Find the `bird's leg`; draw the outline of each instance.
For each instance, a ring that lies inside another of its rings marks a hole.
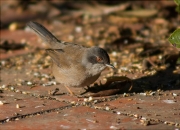
[[[54,95],[52,96],[56,95],[56,94],[59,90],[59,88],[54,89],[56,90],[49,90],[48,93],[50,95]]]
[[[74,94],[69,88],[68,86],[65,86],[66,88],[69,92],[72,97]]]

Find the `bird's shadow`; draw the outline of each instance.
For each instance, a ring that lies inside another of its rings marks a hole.
[[[86,96],[86,95],[91,96],[97,97],[102,96],[109,96],[114,94],[131,93],[136,92],[134,93],[150,91],[155,91],[159,89],[164,90],[175,90],[180,89],[180,74],[178,73],[174,73],[175,67],[176,66],[171,66],[171,67],[164,69],[166,70],[161,70],[157,71],[157,73],[153,75],[143,77],[138,79],[132,80],[126,80],[120,81],[122,80],[116,80],[110,83],[102,85],[95,85],[91,87],[88,87],[85,92],[81,93],[81,95]],[[116,76],[115,76],[116,78],[118,77]],[[112,76],[111,78],[113,78]],[[120,77],[119,79],[121,79]]]

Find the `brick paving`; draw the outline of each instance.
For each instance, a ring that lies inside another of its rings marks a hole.
[[[163,91],[155,91],[150,95],[145,95],[145,93],[139,93],[119,94],[110,96],[102,97],[82,98],[74,96],[70,96],[62,85],[58,84],[48,86],[44,86],[40,83],[32,87],[28,86],[33,78],[31,71],[31,66],[26,64],[28,61],[26,63],[22,63],[22,68],[10,67],[1,69],[0,96],[1,105],[0,106],[0,129],[180,129],[180,91],[179,89]],[[16,58],[37,51],[35,48],[41,45],[36,45],[35,41],[32,37],[32,34],[28,33],[20,32],[19,36],[23,36],[21,37],[17,37],[12,33],[4,31],[1,31],[1,38],[7,39],[10,37],[19,43],[23,38],[32,42],[34,49],[29,50],[23,49],[6,53],[2,53],[1,58],[1,62],[11,58]],[[54,89],[58,88],[61,90],[54,95],[48,95],[49,91]],[[39,72],[46,74],[50,74],[50,68],[46,69],[40,69]],[[71,88],[77,93],[82,93],[84,90],[80,88]],[[13,83],[19,79],[25,80],[22,84],[18,85]],[[49,82],[45,78],[44,82]]]

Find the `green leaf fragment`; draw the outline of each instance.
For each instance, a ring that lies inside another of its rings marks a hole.
[[[173,33],[172,33],[168,39],[170,43],[174,46],[178,48],[180,48],[180,29],[175,30]]]
[[[174,2],[178,5],[180,5],[180,0],[174,0]]]

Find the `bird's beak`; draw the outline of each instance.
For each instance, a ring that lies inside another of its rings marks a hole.
[[[114,69],[116,68],[114,66],[110,64],[106,64],[106,66]]]

